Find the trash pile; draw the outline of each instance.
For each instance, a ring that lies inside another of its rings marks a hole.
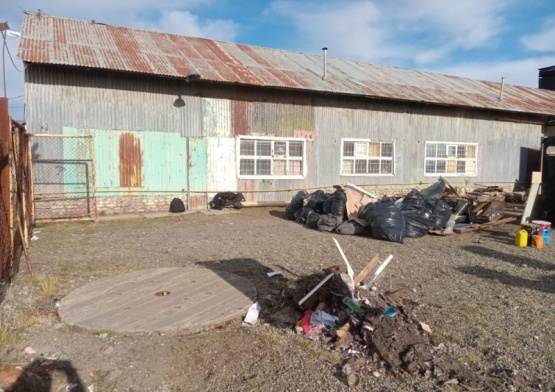
[[[429,326],[416,318],[411,307],[415,302],[401,298],[402,290],[411,290],[405,287],[392,291],[383,292],[374,285],[394,256],[390,256],[382,262],[377,254],[359,274],[355,274],[338,242],[333,239],[346,265],[329,267],[316,274],[299,279],[279,296],[287,301],[283,304],[300,310],[294,329],[307,338],[319,342],[324,349],[338,353],[342,358],[340,366],[346,384],[353,387],[359,384],[363,377],[380,377],[387,373],[399,378],[418,376],[433,380],[440,385],[459,385],[470,390],[504,390],[518,382],[513,375],[494,376],[479,374],[451,359],[446,345],[435,339]],[[279,311],[274,307],[273,312]]]
[[[403,243],[404,238],[419,238],[429,233],[444,235],[476,230],[486,227],[509,222],[516,218],[502,219],[505,214],[504,192],[498,187],[481,187],[469,192],[464,189],[455,189],[441,176],[438,181],[422,191],[414,189],[403,197],[387,197],[379,198],[354,185],[349,184],[343,187],[336,184],[334,193],[327,193],[320,189],[310,193],[306,191],[299,191],[287,206],[285,212],[287,218],[306,225],[312,229],[349,235],[368,235],[378,239],[383,239]]]

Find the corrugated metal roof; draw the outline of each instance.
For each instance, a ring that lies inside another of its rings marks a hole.
[[[504,85],[503,98],[499,100],[501,83],[490,82],[433,73],[331,58],[327,58],[327,78],[323,79],[323,61],[321,56],[317,55],[238,44],[107,25],[88,21],[81,21],[35,14],[25,14],[21,41],[18,56],[25,62],[94,68],[184,78],[193,71],[198,72],[204,81],[231,83],[256,86],[309,90],[313,91],[438,104],[550,115],[555,114],[555,91],[510,85]]]

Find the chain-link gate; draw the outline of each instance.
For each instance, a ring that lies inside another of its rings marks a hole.
[[[94,140],[92,135],[32,135],[32,164],[34,195],[34,211],[36,220],[69,219],[89,218],[96,221],[95,176],[94,153]]]

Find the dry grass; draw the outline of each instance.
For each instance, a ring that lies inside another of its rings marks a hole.
[[[20,342],[20,338],[19,334],[18,329],[4,323],[4,322],[0,321],[0,348],[11,347],[16,346]]]

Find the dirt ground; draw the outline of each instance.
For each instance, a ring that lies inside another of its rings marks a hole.
[[[442,237],[429,235],[400,244],[370,238],[323,233],[284,219],[284,208],[245,208],[241,210],[227,209],[221,212],[189,213],[169,217],[46,224],[36,227],[30,254],[37,279],[32,282],[22,257],[20,271],[0,308],[0,390],[11,391],[252,391],[361,390],[386,391],[475,390],[460,384],[438,385],[434,379],[415,376],[400,377],[368,363],[358,386],[349,388],[341,371],[346,355],[295,333],[291,312],[283,312],[283,291],[297,280],[343,262],[331,238],[337,237],[356,273],[378,252],[383,260],[391,253],[394,257],[377,285],[381,291],[403,288],[401,296],[411,303],[415,317],[432,327],[435,342],[443,342],[446,352],[464,368],[489,376],[503,375],[520,379],[518,384],[507,383],[503,390],[555,391],[555,238],[542,249],[516,247],[513,239],[519,225],[509,224],[490,230]],[[99,278],[146,268],[191,265],[231,272],[250,279],[256,287],[262,312],[256,328],[244,327],[239,320],[199,334],[168,333],[142,334],[116,334],[111,331],[90,332],[71,328],[60,322],[53,304],[53,298],[62,298],[74,289]],[[267,278],[268,271],[283,271],[284,277]]]

